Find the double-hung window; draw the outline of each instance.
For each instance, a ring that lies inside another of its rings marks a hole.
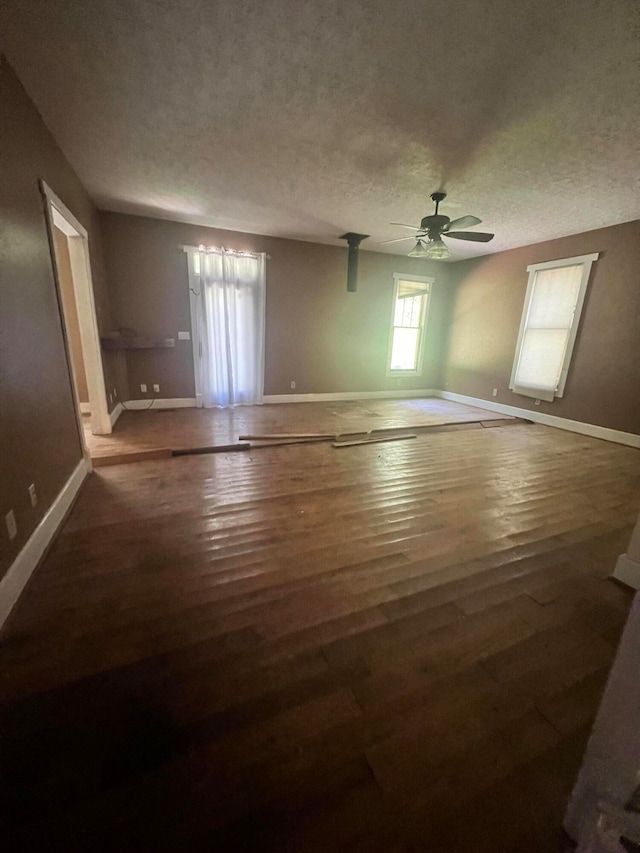
[[[421,371],[423,346],[432,278],[394,273],[394,291],[392,309],[391,331],[387,359],[387,376],[408,375],[419,375]]]
[[[592,263],[598,258],[598,253],[561,260],[530,265],[528,269],[529,277],[510,384],[510,388],[516,393],[535,398],[550,401],[563,395],[589,278]]]

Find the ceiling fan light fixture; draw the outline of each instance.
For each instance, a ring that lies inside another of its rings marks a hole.
[[[440,237],[439,237],[429,243],[429,244],[426,250],[426,257],[435,260],[442,260],[450,257],[450,253]]]
[[[408,257],[417,258],[424,258],[429,257],[428,251],[420,239],[418,239],[414,248],[408,253]]]

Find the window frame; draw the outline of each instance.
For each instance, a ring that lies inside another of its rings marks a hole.
[[[394,283],[389,332],[386,365],[386,378],[409,376],[421,376],[423,367],[424,340],[428,321],[432,290],[435,280],[432,276],[423,276],[394,272],[393,275]],[[399,281],[412,281],[426,284],[426,297],[423,301],[418,328],[419,332],[418,348],[416,358],[416,368],[412,370],[396,369],[391,369],[391,361],[395,326],[394,322],[399,286]]]
[[[553,393],[553,399],[563,397],[579,327],[591,271],[592,263],[598,259],[600,253],[592,253],[586,255],[527,265],[528,280],[516,345],[509,387],[512,392],[521,394],[516,383],[516,376],[522,352],[522,348],[533,297],[535,283],[538,271],[550,269],[557,269],[567,266],[575,266],[582,265],[582,275],[568,338],[567,345],[560,372],[557,386]]]

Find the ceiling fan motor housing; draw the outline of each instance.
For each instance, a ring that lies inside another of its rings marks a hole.
[[[421,228],[426,231],[435,232],[439,233],[450,220],[446,215],[433,215],[424,217],[421,221]]]

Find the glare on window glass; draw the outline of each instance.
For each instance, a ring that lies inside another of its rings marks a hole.
[[[416,362],[417,358],[418,340],[419,329],[415,328],[407,328],[395,327],[393,333],[393,340],[390,366],[391,370],[415,370],[417,366]]]

